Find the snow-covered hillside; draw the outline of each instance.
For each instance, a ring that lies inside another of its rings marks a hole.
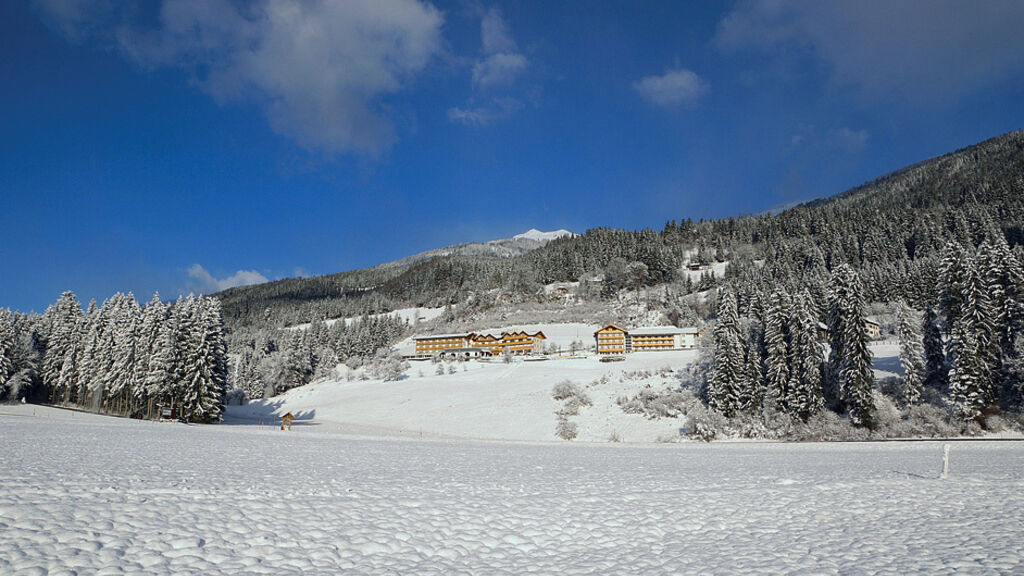
[[[293,389],[280,396],[228,409],[228,419],[270,420],[273,414],[300,413],[329,428],[353,425],[387,431],[386,433],[488,439],[555,441],[556,411],[561,404],[552,398],[552,387],[567,378],[584,388],[594,405],[582,408],[572,419],[579,427],[579,441],[607,442],[614,433],[623,441],[646,442],[680,437],[681,419],[649,420],[638,414],[625,414],[616,402],[621,395],[632,396],[649,384],[668,389],[679,385],[670,371],[686,366],[696,353],[685,351],[667,353],[636,353],[623,362],[605,364],[594,358],[557,358],[541,362],[517,361],[507,364],[498,359],[488,362],[474,361],[442,364],[443,375],[436,374],[437,365],[427,362],[413,362],[404,380],[384,382],[377,380],[339,380],[319,382]],[[639,371],[651,372],[642,377],[630,373]],[[665,376],[656,373],[667,368]]]
[[[27,406],[0,406],[0,565],[0,574],[205,574],[329,575],[344,574],[769,574],[1019,574],[1024,572],[1024,542],[1019,538],[1024,497],[1024,444],[1017,442],[954,442],[949,477],[940,480],[941,442],[817,444],[545,445],[405,440],[371,440],[326,432],[314,422],[299,420],[291,432],[256,426],[191,426],[110,418]]]
[[[531,229],[526,232],[511,237],[481,242],[468,242],[425,251],[390,262],[378,265],[374,268],[387,268],[406,267],[433,258],[440,257],[461,256],[491,258],[508,258],[520,255],[540,247],[557,238],[574,235],[565,229],[549,232],[543,232],[535,229]]]
[[[227,408],[227,419],[253,422],[268,421],[287,412],[303,415],[325,427],[364,430],[377,434],[530,441],[555,441],[556,411],[563,405],[551,395],[555,384],[568,380],[578,385],[591,400],[592,406],[583,406],[569,420],[578,426],[578,442],[607,442],[612,438],[626,442],[650,442],[679,439],[686,425],[684,416],[653,418],[623,411],[620,400],[636,397],[642,391],[648,394],[667,393],[678,388],[680,374],[697,356],[696,350],[633,353],[621,362],[603,363],[595,356],[568,357],[574,340],[590,348],[597,326],[584,324],[538,324],[534,325],[500,326],[478,331],[498,334],[505,330],[544,331],[548,344],[561,349],[562,355],[551,355],[549,361],[515,361],[506,364],[502,359],[446,363],[412,362],[403,379],[392,382],[366,378],[364,371],[352,371],[342,366],[339,378],[306,385],[276,397]],[[901,373],[897,346],[883,344],[874,347],[876,374],[879,378]],[[402,353],[412,353],[414,346],[411,337],[397,347]]]
[[[441,315],[445,311],[443,307],[434,308],[420,307],[415,307],[411,308],[398,309],[390,312],[372,315],[372,317],[391,316],[407,322],[411,325],[432,320]],[[346,318],[337,318],[324,320],[324,324],[329,327],[340,321],[344,321],[347,326],[359,318],[349,317]],[[297,329],[304,330],[310,327],[310,322],[287,327],[289,329]]]
[[[567,236],[573,236],[573,233],[564,229],[548,232],[543,232],[536,229],[531,229],[526,232],[513,236],[512,240],[518,240],[523,239],[532,240],[545,243],[555,239]],[[506,240],[497,240],[495,241],[491,241],[492,243],[503,242]]]

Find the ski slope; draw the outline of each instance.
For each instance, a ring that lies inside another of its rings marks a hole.
[[[25,406],[0,406],[0,551],[0,574],[255,574],[279,575],[392,574],[866,574],[1018,574],[1024,572],[1024,445],[1020,442],[953,442],[949,478],[940,480],[941,442],[819,444],[738,443],[649,445],[524,444],[400,439],[367,439],[331,432],[313,422],[299,420],[291,433],[259,426],[200,426],[134,421]]]

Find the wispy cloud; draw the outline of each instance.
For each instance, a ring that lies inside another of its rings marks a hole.
[[[214,277],[200,264],[196,263],[191,266],[187,271],[189,277],[197,284],[196,288],[201,292],[210,293],[218,292],[232,287],[263,283],[269,280],[257,271],[249,270],[239,270],[229,277],[218,279]]]
[[[669,108],[674,107],[694,107],[697,103],[709,90],[709,85],[695,73],[686,69],[676,69],[667,71],[664,75],[654,75],[645,77],[634,83],[633,88],[647,101],[657,106]]]
[[[528,66],[528,60],[519,50],[502,15],[495,8],[491,8],[481,20],[481,29],[482,55],[474,64],[472,77],[474,85],[478,87],[499,86],[513,83]]]
[[[498,97],[490,100],[486,105],[478,106],[470,105],[464,108],[452,107],[447,111],[448,119],[452,122],[471,125],[484,126],[506,118],[523,108],[523,103],[514,98]]]
[[[43,13],[72,41],[93,39],[111,47],[138,65],[149,68],[174,67],[192,70],[202,88],[219,102],[250,100],[260,104],[273,130],[306,148],[330,153],[351,152],[373,156],[387,149],[397,137],[381,98],[401,90],[441,52],[442,14],[430,4],[416,0],[261,0],[250,4],[225,0],[161,0],[155,24],[147,24],[130,9],[116,7],[108,0],[34,0]]]
[[[722,51],[759,50],[780,58],[809,55],[826,63],[836,84],[854,86],[863,96],[872,99],[893,97],[914,102],[942,102],[1009,75],[1018,78],[1024,75],[1024,44],[1021,40],[1021,24],[1024,20],[1024,2],[964,2],[957,0],[933,0],[923,4],[915,0],[890,0],[882,3],[841,0],[822,2],[811,0],[743,0],[719,24],[714,42]]]
[[[499,11],[492,7],[481,18],[481,53],[474,63],[472,70],[472,84],[474,93],[464,105],[449,108],[447,114],[449,121],[465,125],[486,126],[509,117],[524,107],[523,100],[512,94],[518,94],[515,85],[531,64],[519,48],[512,36],[507,23]]]
[[[865,147],[869,138],[869,134],[867,130],[854,130],[844,127],[839,129],[830,130],[826,137],[826,144],[832,148],[848,152],[861,152]]]

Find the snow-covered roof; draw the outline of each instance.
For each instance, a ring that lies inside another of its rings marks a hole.
[[[442,339],[467,338],[473,334],[470,333],[461,333],[457,334],[451,334],[429,335],[419,336],[415,337],[415,340]]]
[[[645,327],[628,330],[629,335],[641,335],[645,336],[654,335],[698,334],[699,329],[695,327],[689,327],[679,328],[672,326],[664,326],[662,327]]]

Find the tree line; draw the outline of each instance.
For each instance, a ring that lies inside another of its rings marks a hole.
[[[843,264],[831,271],[822,307],[807,287],[792,293],[778,287],[745,292],[733,286],[723,287],[718,299],[718,309],[707,345],[694,373],[707,406],[726,418],[774,418],[779,414],[805,423],[826,409],[848,417],[853,425],[873,429],[880,388],[874,380],[867,327],[867,303],[863,282],[851,265]],[[987,426],[987,417],[1009,411],[1019,411],[1024,397],[1024,259],[1011,251],[1003,234],[995,234],[970,250],[953,241],[945,247],[939,275],[940,295],[935,305],[918,312],[901,300],[897,305],[897,333],[903,373],[896,388],[884,390],[901,406],[908,409],[925,401],[946,411],[965,425]]]
[[[0,400],[26,399],[93,411],[142,418],[159,418],[167,408],[177,417],[190,422],[209,422],[221,419],[226,391],[228,361],[220,303],[216,298],[188,296],[166,304],[155,294],[150,302],[141,307],[131,294],[117,294],[98,305],[93,300],[84,312],[73,292],[67,291],[41,315],[29,315],[0,310]]]

